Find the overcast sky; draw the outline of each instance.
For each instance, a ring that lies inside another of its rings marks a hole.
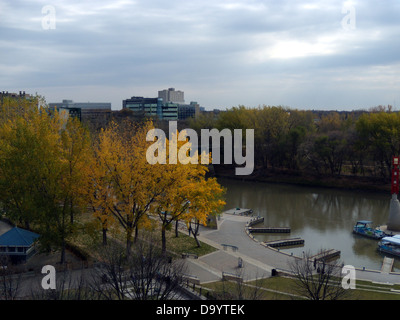
[[[171,87],[184,91],[186,102],[195,101],[207,109],[219,108],[224,109],[240,105],[255,107],[262,105],[281,105],[299,109],[350,110],[390,104],[400,111],[400,0],[328,1],[248,0],[124,0],[104,1],[50,0],[38,1],[0,0],[0,91],[37,93],[45,97],[48,103],[69,99],[79,102],[111,102],[114,110],[122,109],[122,100],[134,96],[156,97],[159,91]]]

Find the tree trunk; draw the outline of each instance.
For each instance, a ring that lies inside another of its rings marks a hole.
[[[60,264],[66,263],[65,262],[65,249],[66,245],[65,243],[65,239],[62,239],[61,254]]]
[[[134,243],[137,243],[138,235],[138,227],[136,224],[135,230]]]
[[[201,244],[197,237],[199,228],[199,224],[197,221],[195,224],[195,230],[192,230],[193,235],[196,242],[198,248],[199,247],[200,249],[201,245]]]
[[[163,254],[166,253],[166,226],[164,225],[162,225],[162,252]]]
[[[103,237],[103,241],[102,242],[105,247],[107,244],[107,229],[105,228],[103,228],[102,233]]]
[[[128,230],[127,230],[126,247],[126,256],[129,257],[130,257],[132,244],[132,230],[130,229]]]
[[[175,237],[178,238],[179,237],[178,228],[178,220],[176,220],[175,229]]]
[[[197,237],[197,236],[194,232],[193,236],[194,234],[194,238],[196,242],[198,248],[202,247],[201,246],[201,244]]]
[[[74,222],[74,217],[73,202],[71,198],[70,201],[70,220],[71,226]]]

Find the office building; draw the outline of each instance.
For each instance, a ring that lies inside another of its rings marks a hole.
[[[163,100],[160,98],[147,98],[134,96],[129,99],[123,100],[123,109],[129,109],[137,114],[142,115],[148,117],[157,117],[162,120],[162,114]]]
[[[2,91],[1,93],[0,91],[0,96],[1,98],[5,97],[16,98],[27,98],[27,99],[32,97],[32,95],[24,93],[26,92],[24,91],[19,91],[19,95],[18,93],[10,93],[7,91]]]
[[[49,103],[49,109],[52,110],[56,109],[59,111],[66,111],[68,115],[73,117],[77,117],[81,120],[90,120],[96,118],[101,118],[99,117],[107,118],[111,116],[111,103],[94,102],[94,103],[89,102],[83,103],[76,103],[71,100],[62,100],[62,102],[56,103]]]
[[[169,102],[164,103],[162,98],[150,98],[138,97],[134,96],[129,99],[123,100],[123,109],[128,109],[134,112],[138,115],[141,115],[147,117],[156,117],[161,120],[178,120],[178,104]]]
[[[158,97],[162,99],[164,103],[169,103],[169,102],[173,103],[184,104],[185,103],[184,98],[184,92],[178,90],[177,92],[174,88],[170,88],[167,90],[158,91]]]
[[[200,107],[198,103],[196,102],[190,102],[190,104],[189,105],[185,104],[178,105],[178,119],[180,120],[184,120],[190,118],[196,118],[200,112]]]
[[[74,108],[78,108],[84,111],[95,110],[102,110],[106,111],[111,110],[111,103],[105,103],[97,102],[93,103],[93,102],[82,103],[78,103],[74,102],[71,100],[62,100],[62,102],[58,103],[49,103],[49,107],[52,108],[56,107],[59,108],[63,108],[67,109]]]
[[[170,102],[166,102],[168,103],[164,103],[162,107],[162,120],[178,120],[178,118],[179,104]]]
[[[0,104],[2,104],[5,98],[6,99],[13,99],[17,100],[22,99],[31,100],[36,99],[36,97],[30,94],[26,94],[25,91],[19,91],[19,93],[10,92],[6,91],[2,91],[1,93],[0,91]]]
[[[123,109],[128,109],[136,113],[136,115],[148,117],[156,117],[160,120],[182,120],[196,117],[200,112],[200,105],[196,102],[192,102],[189,104],[184,104],[184,93],[181,91],[177,91],[173,88],[169,88],[168,90],[158,91],[158,98],[147,98],[135,96],[122,101]]]

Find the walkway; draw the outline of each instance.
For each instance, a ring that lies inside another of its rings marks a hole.
[[[222,273],[240,274],[245,281],[260,278],[271,276],[271,269],[278,269],[289,270],[289,261],[296,258],[284,253],[266,247],[249,236],[246,232],[246,223],[253,217],[247,216],[242,216],[223,213],[218,221],[218,229],[212,230],[205,228],[201,228],[199,239],[203,242],[211,245],[219,249],[212,253],[199,257],[199,259],[187,259],[188,269],[188,274],[196,276],[201,283],[216,281],[222,279]],[[382,283],[400,284],[400,273],[381,273],[379,269],[374,271],[366,270],[356,269],[356,280],[365,280]],[[239,248],[236,252],[229,247],[222,246],[225,244]],[[243,259],[243,268],[238,267],[239,258]]]
[[[223,272],[234,274],[241,274],[244,280],[248,280],[265,277],[269,277],[273,268],[287,268],[288,258],[292,258],[284,254],[279,253],[274,250],[268,249],[249,237],[245,230],[246,223],[252,218],[249,216],[234,215],[223,213],[218,222],[218,230],[212,230],[205,228],[201,228],[199,239],[203,242],[208,244],[218,249],[218,250],[212,253],[202,256],[195,260],[187,259],[189,271],[189,273],[198,277],[201,283],[220,280]],[[239,258],[243,259],[243,268],[238,267]],[[236,247],[237,251],[232,250],[229,246],[222,246],[225,244]]]

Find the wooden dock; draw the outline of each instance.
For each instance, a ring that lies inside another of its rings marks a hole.
[[[320,261],[323,260],[327,261],[330,260],[335,259],[339,257],[341,252],[338,250],[334,249],[330,249],[319,253],[310,257],[310,260]]]
[[[381,271],[383,273],[390,273],[392,271],[394,260],[395,259],[391,258],[385,256],[382,264]]]
[[[289,238],[291,239],[286,239],[276,240],[264,242],[265,245],[275,248],[278,247],[289,246],[304,245],[304,239],[298,238]]]
[[[290,233],[291,231],[291,229],[287,227],[249,227],[248,229],[250,233]]]

